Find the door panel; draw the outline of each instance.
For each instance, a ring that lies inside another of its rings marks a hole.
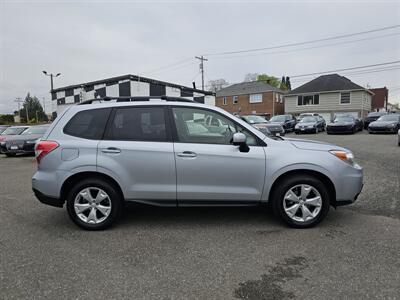
[[[205,200],[244,201],[259,201],[261,197],[265,176],[265,155],[263,147],[251,146],[248,153],[240,152],[237,146],[229,145],[196,144],[182,143],[174,143],[176,158],[177,180],[177,198],[180,205],[191,200]],[[184,152],[196,154],[192,157],[183,157],[179,154],[186,153]]]
[[[122,141],[108,141],[104,140],[99,143],[98,150],[98,158],[97,162],[98,168],[102,168],[116,172],[116,175],[123,184],[124,193],[126,198],[132,200],[161,199],[167,199],[176,200],[176,185],[175,164],[173,148],[173,144],[169,142],[160,142]]]
[[[191,204],[195,200],[198,204],[202,201],[207,204],[218,203],[218,201],[259,201],[261,197],[265,175],[265,157],[264,148],[258,145],[257,139],[248,131],[228,117],[211,110],[201,108],[173,107],[172,112],[172,118],[176,127],[174,128],[176,141],[174,145],[177,177],[177,197],[179,205]],[[245,134],[250,148],[250,152],[240,152],[239,147],[231,144],[232,137],[235,132],[241,132]],[[213,119],[213,125],[208,121]]]
[[[98,168],[114,173],[121,184],[126,199],[133,200],[165,200],[166,204],[176,203],[176,177],[174,151],[169,129],[166,123],[165,108],[160,106],[132,106],[115,108],[112,115],[103,140],[99,143],[97,163]]]

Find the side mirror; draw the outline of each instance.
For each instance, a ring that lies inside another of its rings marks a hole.
[[[233,134],[232,140],[232,144],[236,146],[239,146],[239,151],[242,152],[249,152],[250,149],[246,143],[246,140],[247,138],[245,134],[238,132],[237,132]]]

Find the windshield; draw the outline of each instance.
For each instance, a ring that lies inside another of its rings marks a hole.
[[[251,123],[267,123],[267,122],[263,117],[255,115],[250,115],[246,116],[243,116],[243,120],[244,118],[246,122]]]
[[[315,117],[308,116],[304,116],[306,117],[303,117],[299,123],[310,123],[315,122],[317,121]]]
[[[6,127],[0,127],[0,134],[8,128]]]
[[[399,121],[399,115],[395,114],[391,114],[393,115],[388,115],[382,116],[377,120],[379,121]]]
[[[48,127],[46,126],[34,126],[36,127],[31,127],[24,131],[21,135],[25,135],[40,134],[44,134],[46,131]]]
[[[371,112],[373,113],[369,113],[367,117],[373,117],[385,115],[387,113],[377,112]]]
[[[338,122],[352,122],[355,120],[351,117],[347,116],[339,116],[337,117],[336,117],[334,121],[335,123]]]
[[[27,129],[27,127],[10,127],[6,129],[1,135],[18,135],[22,133],[23,131]]]
[[[279,116],[275,116],[270,119],[271,122],[284,122],[286,120],[286,116],[284,115],[277,115]]]

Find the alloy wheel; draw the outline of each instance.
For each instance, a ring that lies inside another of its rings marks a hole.
[[[283,202],[283,207],[285,212],[288,217],[295,221],[300,222],[306,222],[315,219],[321,211],[322,203],[322,199],[320,194],[317,189],[310,185],[305,184],[301,184],[292,187],[287,191],[284,197]]]
[[[95,187],[87,187],[79,192],[76,197],[74,203],[74,209],[76,214],[80,220],[88,224],[97,224],[101,223],[107,219],[110,214],[112,205],[110,198],[107,193],[103,190],[99,188]]]

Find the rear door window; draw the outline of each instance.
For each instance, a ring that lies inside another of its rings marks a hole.
[[[112,140],[141,141],[154,141],[163,142],[169,140],[165,118],[164,107],[126,107],[115,109],[114,119],[109,123],[105,137],[105,139]]]
[[[74,115],[64,128],[63,132],[68,135],[87,139],[98,140],[102,138],[105,128],[111,109],[109,108],[103,108],[99,109],[85,110]]]

